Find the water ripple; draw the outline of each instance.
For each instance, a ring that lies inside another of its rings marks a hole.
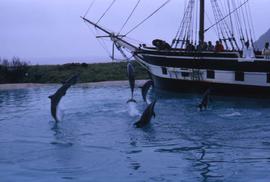
[[[135,128],[133,125],[139,118],[146,106],[143,102],[139,90],[135,90],[136,105],[130,108],[126,101],[131,97],[127,82],[116,84],[96,84],[78,85],[71,88],[63,99],[60,106],[64,114],[62,121],[56,124],[50,116],[50,104],[48,96],[56,90],[59,85],[50,85],[32,88],[0,90],[0,171],[1,181],[109,181],[151,181],[252,181],[270,179],[270,106],[269,101],[264,100],[216,97],[210,104],[210,108],[203,112],[199,112],[196,106],[200,100],[201,95],[185,94],[173,95],[156,92],[159,99],[155,110],[157,115],[151,122],[149,127],[142,129]],[[153,98],[154,93],[150,92],[149,100]]]

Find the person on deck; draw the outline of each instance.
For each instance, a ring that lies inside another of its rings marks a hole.
[[[213,47],[211,40],[210,42],[209,40],[207,50],[210,51],[214,51],[215,49],[214,45]]]
[[[269,42],[266,42],[265,45],[264,49],[262,51],[262,55],[263,55],[265,59],[270,60],[270,53]]]
[[[199,42],[196,48],[197,51],[202,51],[203,49],[203,42],[199,41]]]
[[[248,40],[245,44],[245,45],[243,49],[243,56],[241,57],[248,59],[255,58],[255,55],[253,47],[250,46],[249,42]]]
[[[208,50],[208,46],[207,42],[204,42],[202,47],[203,51],[204,51]]]
[[[189,39],[186,44],[186,50],[189,51],[194,51],[195,49],[194,45],[191,43],[190,43]]]
[[[215,50],[217,52],[223,52],[224,51],[224,47],[220,41],[216,41]]]
[[[197,47],[197,50],[200,51],[206,51],[207,49],[207,43],[206,42],[202,42],[200,41]]]

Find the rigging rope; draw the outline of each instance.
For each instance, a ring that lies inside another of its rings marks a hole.
[[[186,43],[189,38],[189,31],[192,18],[192,15],[194,7],[193,8],[194,4],[194,0],[190,0],[189,3],[189,4],[186,11],[187,12],[185,17],[184,18],[183,26],[181,32],[181,33],[178,38],[179,41],[182,37],[182,41],[181,48],[183,48],[183,47]],[[176,47],[178,45],[177,43]]]
[[[111,54],[107,47],[106,48],[106,44],[103,42],[101,42],[98,38],[97,41],[106,53],[110,59],[111,58],[112,58]],[[87,26],[90,30],[92,34],[96,37],[96,35],[93,30],[92,28],[93,27],[88,24],[86,24]],[[97,32],[97,29],[96,30]]]
[[[215,25],[220,28],[218,28],[221,36],[222,36],[223,39],[220,39],[224,41],[226,48],[228,47],[227,44],[226,39],[224,33],[224,29],[220,23],[221,22],[220,15],[218,11],[218,7],[217,6],[219,5],[217,5],[215,0],[212,0],[211,3],[213,10],[213,11],[215,18],[216,23],[215,24]],[[209,30],[210,29],[206,29],[205,32]]]
[[[219,38],[217,39],[221,39],[221,37],[219,33],[218,27],[216,26],[215,30],[216,36]],[[212,25],[213,23],[210,18],[209,14],[206,12],[205,11],[206,15],[206,16],[208,20]],[[196,33],[196,38],[198,34],[199,33]],[[196,25],[196,29],[197,31],[197,27]],[[197,17],[197,19],[198,19],[198,18]],[[197,41],[197,38],[196,39]]]
[[[240,38],[241,41],[241,31],[239,25],[240,23],[237,16],[238,12],[236,11],[234,15],[235,23],[234,21],[236,28],[236,30]],[[234,5],[234,0],[231,0],[231,3],[233,10],[235,6]]]
[[[185,18],[186,20],[186,27],[184,27],[184,36],[181,47],[182,49],[184,45],[187,41],[190,41],[190,37],[192,22],[193,13],[194,5],[195,0],[194,2],[194,0],[190,0],[190,6],[188,10],[187,9],[188,13],[187,15],[189,15]]]
[[[89,6],[84,16],[85,18],[87,16],[90,10],[93,6],[96,0],[93,0]]]
[[[181,37],[183,33],[183,27],[185,23],[186,17],[188,12],[187,11],[189,4],[189,2],[187,6],[186,2],[187,4],[187,1],[185,1],[184,14],[184,15],[181,21],[180,25],[176,34],[175,38],[173,39],[172,46],[175,44],[175,48],[177,47],[179,43],[179,39],[181,39],[178,37]]]
[[[120,35],[121,32],[124,28],[134,13],[138,6],[141,1],[142,0],[138,0],[135,6],[127,19],[121,28],[119,32]]]
[[[242,42],[242,45],[245,40],[244,34],[243,31],[242,24],[239,13],[239,9],[235,8],[237,7],[236,4],[235,0],[231,0],[232,4],[234,9],[236,9],[235,18],[237,22],[236,21],[236,26],[238,30],[238,35],[239,33],[241,44]]]
[[[193,0],[193,2],[191,3],[193,3],[191,11],[191,15],[190,13],[191,17],[189,19],[189,26],[187,32],[186,31],[187,37],[189,39],[186,39],[190,41],[192,36],[194,35],[192,35],[193,33],[193,29],[194,17],[193,12],[194,14],[195,0]]]
[[[230,1],[227,1],[228,7],[228,14],[230,14],[230,17],[229,15],[230,20],[231,28],[232,37],[234,37],[234,28],[232,19],[232,15],[230,13],[231,11],[231,6]]]
[[[196,12],[194,10],[195,5],[193,6],[192,17],[191,16],[190,21],[189,34],[188,39],[189,41],[193,41],[193,40],[194,36],[193,38],[194,32],[194,25],[196,16]],[[195,0],[194,3],[196,3]]]
[[[216,11],[216,8],[212,0],[211,3],[212,7],[215,20],[215,24],[213,24],[213,27],[217,27],[218,32],[219,36],[220,39],[221,36],[221,32],[222,28],[221,30],[220,25],[218,22],[218,19]],[[209,28],[204,31],[206,32],[210,29]]]
[[[242,15],[245,29],[246,37],[247,40],[249,40],[249,37],[247,28],[246,17],[245,17],[243,9],[241,7],[240,11]],[[239,0],[240,2],[241,4],[241,1]],[[245,1],[247,2],[249,0]]]
[[[224,39],[227,39],[231,45],[231,47],[234,51],[235,47],[232,41],[233,34],[228,24],[227,23],[226,19],[222,20],[224,21],[221,21],[222,26],[225,33],[227,37]],[[224,17],[222,12],[220,8],[219,7],[218,3],[216,3],[218,13],[219,17],[219,19],[222,19]],[[225,8],[226,6],[222,3],[220,3],[222,7],[224,10],[224,12],[226,12],[226,8]],[[228,50],[228,45],[226,45],[226,46]],[[226,42],[226,40],[223,41]]]
[[[251,41],[252,39],[252,34],[251,27],[249,19],[249,14],[247,8],[247,6],[245,6],[245,11],[247,18],[247,22],[249,30],[249,34]]]
[[[209,27],[209,28],[206,29],[205,32],[212,28],[218,24],[229,16],[234,13],[238,10],[244,5],[248,2],[248,0],[246,1],[237,8],[231,12],[229,12],[231,13],[225,16],[217,22]]]
[[[235,37],[235,28],[234,27],[232,15],[230,15],[230,22],[231,26],[232,41],[233,41],[235,45],[237,50],[240,50],[238,43]],[[230,14],[231,10],[232,4],[230,1],[230,0],[227,1],[228,7],[228,13]]]
[[[130,41],[131,42],[138,44],[143,44],[146,42],[144,42],[140,40],[139,40],[129,37],[126,36],[125,39]]]
[[[146,18],[138,24],[128,32],[125,34],[125,36],[129,34],[139,27],[140,26],[154,15],[161,9],[168,4],[171,0],[167,0],[166,2],[162,4],[159,8],[152,13]]]
[[[199,15],[198,17],[199,11],[198,13],[199,5],[199,1],[197,1],[196,6],[196,11],[195,9],[196,12],[195,17],[196,15],[195,21],[196,19],[195,26],[195,43],[194,41],[195,45],[196,45],[199,38],[198,37],[198,30],[199,32],[198,28],[199,24],[198,23],[198,19]]]
[[[255,33],[255,29],[252,15],[251,11],[250,4],[248,4],[249,14],[250,19],[251,23],[251,24],[253,35],[254,41],[256,38]]]
[[[116,1],[117,0],[113,0],[109,6],[99,19],[96,23],[97,25],[101,20],[107,13],[112,7],[113,5]]]
[[[177,48],[179,43],[180,43],[180,41],[182,42],[181,47],[181,49],[186,41],[186,32],[188,27],[189,21],[189,17],[190,17],[192,12],[191,12],[193,1],[194,0],[189,0],[189,1],[186,7],[184,12],[185,12],[179,28],[172,44],[172,47],[175,43],[175,46],[173,47]]]

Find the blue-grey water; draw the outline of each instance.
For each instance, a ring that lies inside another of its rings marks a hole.
[[[132,182],[167,181],[235,181],[270,181],[270,100],[263,100],[223,97],[213,99],[208,110],[199,113],[196,107],[200,100],[200,95],[186,94],[150,93],[150,100],[155,95],[159,98],[156,107],[156,117],[148,128],[138,129],[132,125],[139,119],[138,113],[142,113],[146,106],[143,102],[139,90],[135,91],[136,105],[128,105],[126,102],[131,94],[127,84],[93,84],[77,85],[71,88],[61,102],[59,115],[62,121],[56,125],[50,115],[50,103],[48,96],[56,91],[59,85],[32,86],[20,89],[0,89],[0,182],[25,181],[29,182],[68,181],[102,182],[115,181]]]

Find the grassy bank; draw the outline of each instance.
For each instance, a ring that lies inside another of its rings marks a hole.
[[[122,80],[127,80],[127,75],[126,70],[127,62],[122,62],[120,63],[109,63],[87,64],[85,63],[81,64],[77,64],[71,63],[73,64],[55,65],[42,65],[28,66],[24,65],[23,69],[11,68],[6,68],[3,66],[0,67],[0,83],[58,83],[66,79],[70,76],[75,73],[80,73],[80,83],[93,82],[107,81]],[[145,79],[149,78],[147,71],[143,68],[137,63],[134,64],[136,79]]]

